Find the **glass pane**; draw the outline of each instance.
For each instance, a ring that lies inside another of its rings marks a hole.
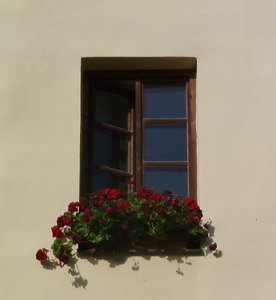
[[[144,161],[187,161],[187,129],[186,124],[151,124],[147,123],[144,127]]]
[[[114,83],[108,83],[110,90],[107,90],[107,88],[99,88],[94,91],[93,98],[95,102],[95,121],[100,122],[104,122],[116,126],[127,129],[128,127],[128,120],[129,102],[133,97],[131,92],[126,89],[127,85],[125,84],[123,87],[122,83],[118,86],[120,84],[115,85]]]
[[[182,84],[144,84],[144,118],[186,118],[186,87],[184,83]]]
[[[94,139],[94,163],[98,165],[104,165],[118,169],[124,171],[128,171],[128,146],[129,136],[117,133],[107,129],[102,128],[100,129],[96,129],[94,133],[95,134]]]
[[[94,174],[94,183],[92,189],[94,191],[105,188],[117,188],[122,190],[123,191],[127,191],[128,186],[127,183],[127,182],[129,178],[121,176],[113,175],[115,174],[110,174],[100,170],[96,170]]]
[[[184,197],[188,196],[188,184],[187,167],[163,167],[155,166],[153,167],[144,167],[144,186],[149,188],[153,188],[156,192],[161,192],[164,190],[171,190],[174,194],[178,194]]]

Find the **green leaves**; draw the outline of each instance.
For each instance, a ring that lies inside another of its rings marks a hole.
[[[201,240],[208,237],[208,233],[206,229],[204,227],[200,226],[194,226],[192,227],[187,229],[187,231],[188,235],[194,238],[199,238],[197,239]]]
[[[80,221],[78,222],[76,222],[72,227],[73,232],[77,234],[86,238],[88,237],[90,232],[90,228],[89,224],[85,223],[83,223]]]
[[[65,255],[69,257],[72,257],[72,252],[73,244],[72,240],[64,238],[56,238],[54,242],[51,247],[52,250],[55,257],[59,258],[63,255]]]
[[[66,239],[62,238],[56,238],[51,247],[52,250],[55,257],[58,257],[64,244],[66,243]]]
[[[118,245],[117,241],[127,241],[131,242],[140,241],[177,240],[182,239],[187,241],[200,242],[208,237],[208,231],[201,225],[202,212],[197,203],[193,199],[189,198],[182,199],[169,191],[159,194],[150,189],[146,189],[142,187],[136,192],[131,192],[127,195],[119,190],[107,188],[88,195],[82,199],[83,203],[77,202],[71,202],[68,207],[68,211],[59,217],[56,225],[52,227],[58,234],[54,235],[56,238],[53,243],[51,248],[55,257],[59,259],[60,265],[67,263],[68,259],[72,257],[73,244],[92,244],[97,248],[104,248],[108,245],[114,245],[112,249]]]
[[[103,241],[106,241],[110,239],[111,235],[106,232],[103,230],[102,230],[98,233],[90,232],[87,238],[87,241],[94,244],[98,244]]]

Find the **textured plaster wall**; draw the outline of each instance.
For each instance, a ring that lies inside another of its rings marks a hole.
[[[275,181],[276,175],[276,123],[275,119],[276,71],[276,2],[272,0],[219,0],[199,1],[189,0],[155,1],[105,0],[97,1],[49,0],[0,0],[0,7],[0,185],[0,298],[4,300],[25,299],[167,299],[211,300],[224,299],[274,299],[276,291],[275,281],[276,221]],[[211,217],[216,227],[216,240],[223,252],[223,257],[191,257],[179,262],[165,258],[135,258],[141,268],[137,271],[131,270],[134,262],[131,257],[123,264],[114,266],[107,261],[79,261],[79,270],[88,283],[85,289],[73,286],[74,278],[67,269],[45,270],[33,259],[36,249],[51,244],[50,227],[69,202],[78,199],[80,108],[80,58],[98,56],[192,56],[198,59],[197,101],[198,117],[198,169],[199,201],[207,217]],[[176,272],[180,266],[183,275]]]

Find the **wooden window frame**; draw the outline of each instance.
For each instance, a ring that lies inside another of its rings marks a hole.
[[[184,70],[161,70],[155,71],[147,70],[143,71],[139,70],[137,71],[83,71],[81,83],[81,138],[80,161],[80,196],[84,195],[89,192],[88,187],[89,178],[88,161],[90,155],[89,142],[89,138],[90,134],[88,125],[92,122],[90,112],[89,103],[91,87],[92,82],[96,80],[102,82],[113,79],[133,80],[136,82],[135,89],[135,99],[134,110],[130,110],[128,129],[121,129],[115,126],[103,123],[97,125],[116,131],[120,131],[131,136],[132,141],[129,145],[129,150],[133,155],[129,160],[129,167],[128,172],[120,171],[121,175],[128,176],[134,175],[136,189],[143,184],[142,172],[145,165],[172,166],[187,166],[188,170],[188,196],[196,200],[197,198],[197,161],[196,128],[196,75],[194,70],[190,71]],[[143,162],[143,122],[148,122],[155,123],[162,122],[176,124],[187,124],[188,132],[187,151],[188,155],[187,162]],[[168,82],[186,81],[187,90],[187,117],[176,119],[167,118],[153,119],[147,119],[143,118],[143,83],[148,82],[168,83]],[[100,167],[111,173],[118,173],[118,171],[107,167]]]

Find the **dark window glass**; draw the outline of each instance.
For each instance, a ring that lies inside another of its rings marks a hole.
[[[144,187],[152,188],[158,192],[162,192],[164,190],[169,190],[176,194],[178,194],[184,197],[188,196],[188,184],[187,167],[169,167],[153,166],[155,167],[149,166],[151,167],[144,167]]]
[[[128,97],[119,93],[109,91],[102,89],[96,89],[93,96],[95,103],[95,122],[102,122],[110,124],[119,127],[127,129],[128,127],[129,100],[130,96]]]
[[[144,161],[187,161],[187,129],[185,124],[156,124],[146,123],[144,126]]]
[[[95,170],[94,177],[94,182],[93,186],[91,190],[95,190],[94,191],[105,188],[116,188],[120,189],[124,191],[127,191],[127,182],[129,178],[127,177],[110,174],[106,172],[99,170]]]
[[[97,165],[104,165],[124,171],[128,171],[128,148],[129,136],[114,132],[108,129],[101,128],[94,131],[94,143],[93,147],[94,151],[94,163]]]
[[[182,84],[144,84],[144,118],[186,118],[186,88],[184,83]]]

